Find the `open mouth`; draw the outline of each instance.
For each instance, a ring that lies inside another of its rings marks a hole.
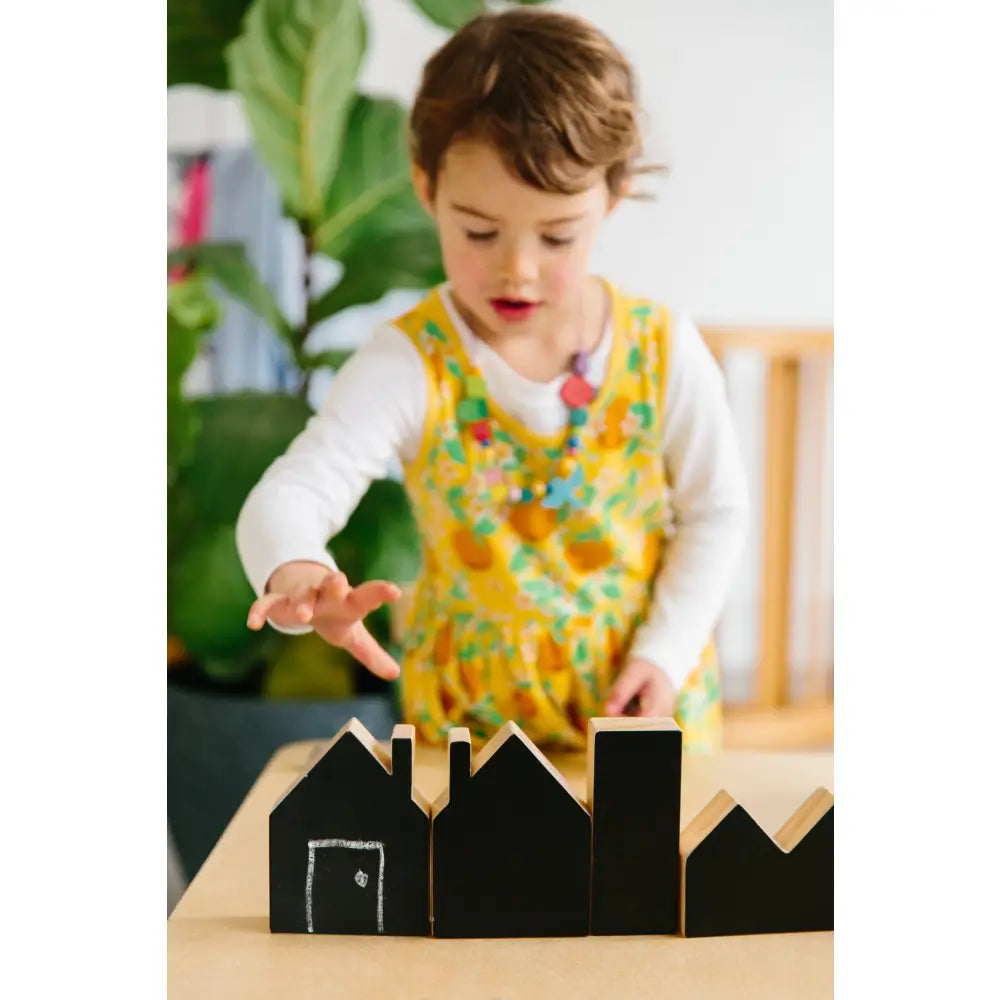
[[[524,319],[531,315],[537,307],[539,303],[526,300],[502,298],[490,299],[493,308],[503,319]]]

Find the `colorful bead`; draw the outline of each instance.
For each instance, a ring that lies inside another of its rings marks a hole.
[[[584,408],[574,408],[570,410],[569,417],[570,426],[577,427],[583,426],[586,422],[587,418],[587,410]]]
[[[511,503],[518,503],[521,498],[521,489],[516,486],[512,485],[507,488],[507,500]]]
[[[568,437],[567,442],[567,447],[573,449],[578,448],[580,443],[578,435],[573,434]]]
[[[465,378],[464,384],[466,397],[470,399],[485,399],[487,395],[485,382],[480,375],[470,375]]]
[[[470,425],[470,429],[476,440],[485,445],[491,440],[492,434],[490,424],[488,420],[479,420],[474,422]]]
[[[595,394],[593,386],[579,375],[573,374],[566,379],[561,388],[560,395],[566,406],[572,409],[584,407],[591,402]]]
[[[584,504],[582,495],[583,479],[582,467],[578,466],[573,471],[572,475],[564,478],[555,478],[552,482],[550,491],[542,502],[542,506],[549,509],[558,509],[567,505],[575,509],[580,509]]]
[[[559,474],[563,477],[568,477],[576,467],[576,463],[568,456],[564,456],[559,463]]]
[[[548,488],[548,484],[542,481],[539,481],[534,484],[533,491],[536,498],[542,498],[547,494]]]
[[[588,353],[584,351],[577,351],[572,357],[571,366],[574,373],[581,376],[585,375],[588,369],[589,357]]]
[[[486,403],[484,399],[477,399],[467,398],[460,401],[457,408],[457,414],[460,421],[464,424],[469,424],[484,421],[488,415],[488,411]]]
[[[533,497],[533,493],[530,487],[523,487],[520,493],[520,498],[521,502],[526,503],[530,502]]]

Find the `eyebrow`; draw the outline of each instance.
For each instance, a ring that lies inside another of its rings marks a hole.
[[[500,220],[472,207],[452,202],[451,208],[463,213],[475,216],[486,221],[496,223]],[[575,215],[562,217],[555,219],[544,220],[539,224],[544,226],[555,225],[576,221],[584,217],[585,212]]]

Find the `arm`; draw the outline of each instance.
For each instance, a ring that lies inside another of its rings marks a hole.
[[[665,462],[673,480],[673,503],[676,513],[676,532],[656,581],[649,616],[636,632],[629,657],[654,665],[665,674],[676,695],[694,670],[719,618],[745,543],[748,526],[748,497],[746,477],[727,400],[721,371],[690,318],[678,316],[672,340],[672,354],[666,391],[663,449]]]
[[[360,348],[337,373],[320,408],[283,455],[275,460],[248,496],[237,520],[236,543],[247,577],[259,598],[276,568],[293,561],[313,562],[332,571],[337,567],[325,545],[342,528],[372,481],[385,476],[393,457],[406,461],[415,455],[420,442],[426,411],[426,384],[423,363],[414,345],[395,326],[379,327],[370,342]],[[309,631],[309,626],[285,626],[279,630],[294,633]]]

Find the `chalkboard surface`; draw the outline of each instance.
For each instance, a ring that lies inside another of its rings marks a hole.
[[[688,937],[833,930],[833,871],[834,815],[832,797],[826,789],[817,789],[772,840],[743,808],[724,791],[719,793],[682,834],[682,931]]]
[[[412,726],[397,726],[392,734],[391,759],[357,720],[351,720],[335,737],[328,748],[273,809],[269,819],[270,927],[274,932],[416,935],[430,934],[429,889],[429,806],[412,787],[414,732]]]
[[[509,721],[480,752],[470,777],[469,730],[451,730],[449,787],[435,806],[432,825],[433,931],[436,937],[506,937],[587,935],[589,919],[591,824],[589,813],[516,724]]]
[[[591,932],[595,934],[675,934],[678,929],[680,792],[681,778],[681,731],[673,719],[620,718],[590,719],[588,731],[588,795],[593,821],[593,855]]]

